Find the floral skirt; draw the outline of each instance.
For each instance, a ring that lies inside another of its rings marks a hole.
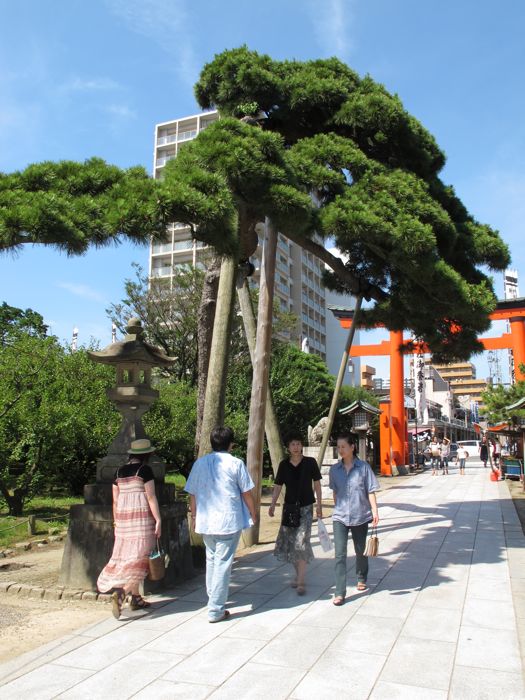
[[[300,512],[300,523],[299,527],[295,528],[288,527],[281,525],[277,538],[274,552],[274,556],[281,561],[292,563],[303,560],[309,562],[313,557],[313,551],[310,543],[313,515],[313,509],[312,505],[302,506]]]

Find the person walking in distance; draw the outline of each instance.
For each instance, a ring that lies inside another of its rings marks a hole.
[[[459,475],[465,475],[465,468],[466,460],[469,455],[465,448],[460,445],[458,447],[456,459],[458,463],[459,467]]]
[[[335,593],[332,603],[337,606],[343,605],[346,598],[347,558],[348,535],[352,535],[356,557],[357,591],[361,592],[367,590],[368,557],[364,555],[369,524],[377,525],[379,521],[376,492],[381,488],[369,464],[356,456],[357,438],[349,434],[343,434],[336,440],[340,461],[330,468],[329,485],[332,490],[335,505],[333,515],[333,525],[335,556]]]
[[[431,463],[432,471],[432,475],[436,475],[438,470],[441,465],[441,445],[438,441],[437,437],[435,436],[431,439],[430,447]]]
[[[450,441],[448,437],[444,437],[442,442],[441,449],[441,458],[442,474],[444,475],[449,473],[448,469],[450,456]]]
[[[206,586],[208,597],[208,619],[211,624],[230,618],[230,612],[225,608],[234,556],[242,530],[252,525],[257,519],[257,515],[252,491],[254,484],[243,461],[231,455],[234,439],[233,430],[228,427],[218,427],[211,431],[210,440],[213,452],[200,458],[194,463],[184,490],[190,494],[190,508],[192,525],[196,533],[202,534],[206,550]]]
[[[489,459],[488,445],[486,435],[482,439],[479,449],[479,453],[480,459],[483,463],[484,468],[486,468],[488,459]]]

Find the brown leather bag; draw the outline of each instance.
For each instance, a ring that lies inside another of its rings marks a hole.
[[[379,539],[377,535],[377,527],[373,526],[365,548],[364,555],[367,556],[374,557],[378,555],[379,547]]]

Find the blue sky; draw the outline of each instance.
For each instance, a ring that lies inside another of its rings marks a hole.
[[[362,75],[368,73],[401,98],[406,108],[433,133],[448,158],[442,178],[453,185],[475,218],[498,229],[511,248],[514,265],[525,289],[525,254],[522,231],[525,214],[525,5],[514,0],[501,0],[497,5],[487,0],[267,0],[261,4],[237,0],[191,2],[186,0],[20,0],[2,0],[0,35],[0,170],[7,173],[44,160],[82,160],[95,155],[122,167],[141,164],[151,172],[154,124],[198,111],[191,89],[202,65],[220,51],[243,44],[277,58],[309,59],[336,55]],[[131,261],[147,265],[147,249],[123,245],[72,258],[38,247],[1,257],[0,301],[41,312],[59,338],[70,339],[74,325],[79,327],[79,341],[86,344],[92,336],[105,344],[110,341],[110,326],[104,308],[122,298],[124,278],[132,276]],[[475,359],[480,377],[488,374],[486,359]],[[387,365],[370,359],[382,375]],[[503,291],[500,277],[495,280],[498,293]]]

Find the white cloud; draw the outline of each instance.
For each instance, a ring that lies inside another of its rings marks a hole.
[[[123,86],[110,78],[104,77],[85,79],[77,77],[59,87],[60,90],[66,92],[89,92],[114,91],[123,89]]]
[[[165,51],[174,61],[174,68],[184,81],[191,86],[197,80],[199,69],[194,53],[185,0],[106,0],[107,4],[116,15],[123,19],[131,30],[151,40]]]
[[[113,104],[104,108],[110,115],[122,119],[137,119],[137,113],[126,105],[124,104]]]
[[[75,295],[88,300],[106,303],[106,300],[102,294],[87,285],[75,283],[59,282],[57,286],[66,290]]]
[[[347,60],[355,46],[350,31],[355,11],[355,0],[326,0],[321,4],[315,0],[309,0],[307,6],[310,17],[319,46],[326,54],[331,56],[336,55],[343,60]]]

